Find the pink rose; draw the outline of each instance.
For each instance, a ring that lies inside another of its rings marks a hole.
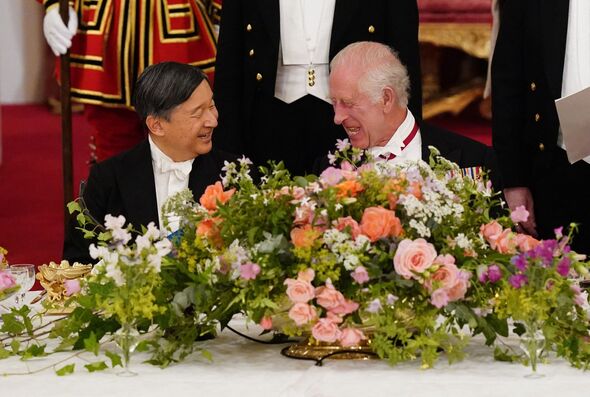
[[[285,279],[284,284],[288,286],[286,292],[290,300],[295,303],[305,303],[309,301],[315,297],[315,289],[310,282],[301,280]]]
[[[488,224],[480,226],[480,233],[484,238],[490,245],[492,249],[496,249],[496,242],[502,232],[503,228],[498,222],[494,220],[494,221],[488,223]]]
[[[440,308],[444,307],[445,306],[449,303],[449,298],[447,293],[447,289],[441,288],[436,290],[431,294],[431,302],[435,307]]]
[[[358,284],[362,284],[368,281],[369,281],[369,276],[367,271],[365,267],[361,266],[358,266],[352,273],[351,271],[351,276]]]
[[[399,244],[393,260],[395,271],[403,277],[407,279],[413,278],[417,278],[417,274],[421,274],[429,268],[431,267],[437,255],[436,251],[433,245],[421,238],[420,238],[413,241],[408,239],[402,240]]]
[[[319,178],[321,182],[324,186],[333,186],[339,183],[343,179],[342,170],[334,167],[329,167],[320,174]]]
[[[531,250],[535,248],[540,242],[540,241],[529,235],[521,234],[517,234],[516,236],[516,240],[518,247],[518,249],[522,252],[526,252]]]
[[[240,266],[240,277],[245,280],[252,280],[256,278],[260,271],[261,270],[259,265],[254,263],[248,263]]]
[[[273,326],[272,319],[270,316],[264,316],[261,320],[260,322],[260,326],[265,330],[271,330]]]
[[[311,306],[306,303],[296,303],[289,311],[288,316],[294,321],[297,326],[301,326],[308,323],[313,320],[317,317],[317,313],[315,307]]]
[[[71,296],[80,292],[81,288],[80,283],[78,279],[74,279],[70,280],[66,279],[64,282],[65,290],[65,295],[67,296]]]
[[[0,291],[16,286],[16,282],[14,278],[11,274],[6,271],[1,271],[0,269]]]
[[[341,332],[336,324],[325,318],[321,318],[313,327],[312,330],[312,334],[315,339],[319,341],[325,342],[332,343],[336,342],[341,336]]]
[[[459,270],[455,264],[455,258],[452,256],[447,254],[445,255],[440,255],[435,259],[434,264],[439,264],[440,266],[431,276],[430,278],[425,281],[425,286],[431,293],[433,289],[446,288],[452,287],[456,282],[459,272]]]
[[[354,240],[360,233],[361,235],[361,230],[359,225],[357,221],[352,218],[353,217],[347,216],[349,217],[342,217],[337,219],[334,223],[337,230],[344,231],[348,227],[348,232]]]
[[[529,216],[529,212],[527,211],[523,205],[516,207],[516,209],[511,212],[510,216],[511,220],[515,223],[526,222]]]
[[[348,327],[341,330],[341,334],[339,339],[341,346],[346,347],[354,346],[358,346],[361,340],[367,339],[363,332],[357,329]]]

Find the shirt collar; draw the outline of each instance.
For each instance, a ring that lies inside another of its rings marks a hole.
[[[160,173],[172,172],[180,179],[184,179],[188,177],[192,169],[193,159],[181,162],[175,162],[161,150],[148,134],[148,138],[154,170]]]
[[[394,133],[385,146],[377,146],[369,149],[369,153],[375,158],[381,155],[395,154],[396,156],[400,156],[405,146],[403,142],[410,133],[411,133],[415,123],[415,119],[409,108],[404,120]]]

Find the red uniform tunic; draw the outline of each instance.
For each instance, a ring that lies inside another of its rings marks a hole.
[[[75,0],[70,1],[77,13],[79,24],[70,49],[71,67],[71,100],[86,104],[87,119],[96,128],[96,158],[102,160],[132,146],[142,138],[142,126],[132,112],[131,98],[133,86],[138,76],[147,66],[164,61],[174,61],[196,65],[205,71],[212,82],[216,52],[216,36],[213,24],[218,22],[221,0]],[[45,8],[57,6],[58,0],[42,0]]]

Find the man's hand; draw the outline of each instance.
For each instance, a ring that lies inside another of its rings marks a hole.
[[[43,27],[44,35],[48,44],[51,48],[52,52],[57,56],[65,54],[72,43],[72,38],[76,33],[78,25],[78,21],[77,16],[73,8],[69,6],[69,19],[68,26],[66,27],[59,13],[58,7],[52,7],[46,14],[44,18]]]
[[[504,193],[508,206],[511,211],[515,210],[519,206],[524,206],[529,213],[529,216],[526,222],[521,222],[517,225],[517,229],[520,229],[524,232],[534,237],[538,236],[536,229],[536,226],[534,210],[534,205],[532,195],[529,189],[525,187],[516,187],[504,189]]]

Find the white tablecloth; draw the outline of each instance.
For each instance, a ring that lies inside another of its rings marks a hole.
[[[490,350],[475,340],[467,349],[468,356],[464,361],[450,365],[442,358],[433,369],[421,370],[419,361],[406,363],[393,367],[379,360],[359,361],[327,360],[322,367],[313,366],[313,362],[286,358],[280,355],[281,345],[264,345],[249,341],[226,330],[216,339],[201,343],[213,356],[212,363],[197,354],[165,369],[141,363],[148,356],[140,352],[133,356],[132,367],[139,375],[132,378],[118,377],[119,367],[89,374],[83,366],[99,359],[88,352],[79,358],[59,365],[76,362],[75,374],[59,377],[51,369],[32,375],[20,375],[0,376],[0,397],[43,396],[91,396],[101,397],[124,396],[240,396],[320,397],[343,396],[367,397],[378,396],[470,396],[546,396],[557,397],[590,395],[590,374],[570,367],[568,363],[554,358],[550,364],[540,366],[539,372],[546,375],[540,379],[530,379],[523,377],[531,371],[522,365],[494,361]],[[24,372],[49,365],[69,356],[66,352],[24,362],[14,357],[0,361],[0,374]],[[241,318],[231,322],[236,329],[245,330],[246,326]],[[249,328],[249,334],[255,336],[256,330]]]

